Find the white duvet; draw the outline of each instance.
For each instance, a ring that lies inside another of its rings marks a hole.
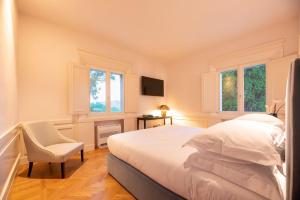
[[[205,200],[210,199],[246,199],[265,199],[260,195],[228,181],[223,178],[209,172],[194,168],[184,168],[184,163],[191,154],[197,151],[191,147],[182,147],[187,141],[197,134],[201,132],[200,128],[185,127],[179,126],[164,126],[166,127],[161,127],[129,132],[122,134],[114,135],[108,138],[108,148],[113,155],[128,163],[168,189],[187,199],[201,199]]]

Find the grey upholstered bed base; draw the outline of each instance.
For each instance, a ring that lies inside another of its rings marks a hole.
[[[134,196],[138,199],[143,200],[182,200],[183,198],[162,186],[130,165],[111,154],[108,154],[107,161],[108,173],[112,176],[123,186]]]

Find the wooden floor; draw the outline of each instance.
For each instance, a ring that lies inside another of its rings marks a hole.
[[[134,199],[120,184],[107,173],[106,162],[107,149],[100,150],[85,153],[85,163],[80,163],[80,153],[65,163],[66,171],[66,179],[60,179],[60,165],[55,163],[50,164],[46,163],[38,163],[34,164],[31,178],[27,178],[27,172],[28,166],[26,165],[21,166],[12,186],[11,191],[9,195],[9,199],[14,200],[21,200],[30,199],[43,200],[67,199],[84,200],[89,199],[106,200],[111,199],[116,200],[120,199],[125,200],[130,199]]]

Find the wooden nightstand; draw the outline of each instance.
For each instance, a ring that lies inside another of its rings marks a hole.
[[[138,117],[137,120],[137,130],[139,130],[139,121],[142,120],[144,121],[144,128],[145,130],[147,126],[146,125],[146,121],[150,120],[154,120],[163,119],[164,125],[166,124],[166,119],[170,119],[170,123],[172,126],[173,122],[172,116],[167,116],[165,117]]]

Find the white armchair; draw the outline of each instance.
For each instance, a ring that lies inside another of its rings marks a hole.
[[[84,161],[83,147],[84,147],[83,143],[73,140],[64,136],[58,132],[54,126],[47,122],[41,121],[39,122],[32,122],[23,124],[23,130],[24,140],[27,152],[27,157],[29,164],[28,177],[30,177],[33,165],[33,162],[57,162],[61,163],[61,177],[63,178],[65,177],[64,168],[64,164],[66,160],[70,158],[75,152],[81,151],[81,161]]]

